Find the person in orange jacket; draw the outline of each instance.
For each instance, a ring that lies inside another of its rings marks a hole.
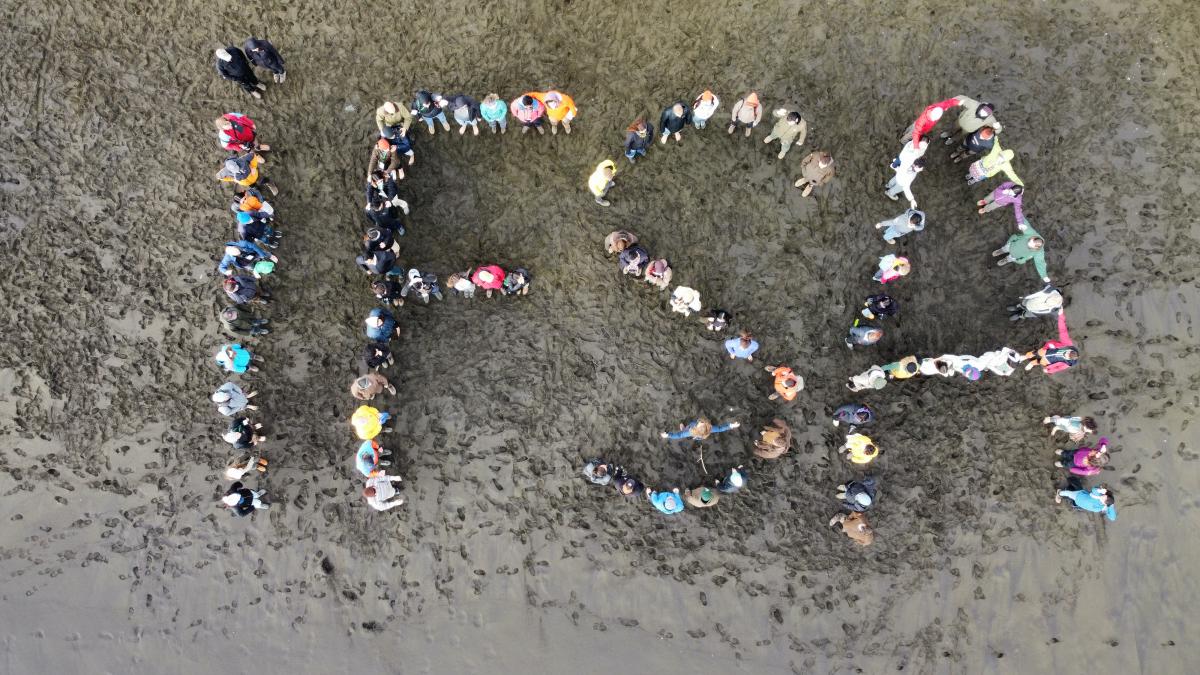
[[[774,384],[775,392],[769,395],[769,400],[776,400],[782,397],[786,401],[793,401],[804,386],[803,379],[788,366],[767,366],[766,370],[774,376]]]
[[[577,114],[578,110],[572,97],[556,90],[551,90],[540,94],[539,98],[545,104],[545,116],[550,121],[552,134],[557,134],[559,123],[567,134],[571,133],[571,122]]]

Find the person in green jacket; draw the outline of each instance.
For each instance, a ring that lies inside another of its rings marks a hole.
[[[781,150],[778,155],[779,160],[784,158],[793,145],[798,146],[803,145],[806,139],[807,131],[807,124],[799,112],[780,108],[774,112],[775,123],[770,135],[764,139],[764,144],[769,144],[773,141],[777,140],[781,142]]]
[[[996,263],[999,267],[1011,263],[1024,264],[1032,260],[1039,275],[1045,283],[1049,283],[1050,279],[1047,273],[1044,248],[1044,238],[1033,228],[1029,224],[1027,220],[1018,221],[1019,233],[1012,235],[1003,247],[992,252],[993,257],[1005,256]]]

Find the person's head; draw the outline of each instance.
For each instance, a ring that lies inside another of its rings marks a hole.
[[[648,129],[643,118],[637,118],[626,130],[635,133],[640,137],[644,137],[648,135]]]
[[[383,281],[377,280],[371,283],[371,289],[374,294],[378,296],[383,296],[387,294],[388,290],[388,285]]]
[[[872,328],[864,333],[864,340],[870,343],[878,342],[883,336],[883,330],[876,328]]]
[[[557,109],[562,103],[561,95],[556,92],[551,92],[546,95],[544,100],[547,107],[551,109]]]
[[[425,91],[421,91],[416,94],[416,99],[419,107],[426,108],[433,104],[433,100],[431,94]]]
[[[416,282],[422,280],[422,273],[416,268],[411,268],[407,273],[406,277],[409,282]]]
[[[900,258],[895,264],[894,269],[897,274],[901,276],[905,276],[911,272],[911,263],[905,258]]]
[[[241,436],[241,432],[236,430],[229,430],[224,433],[222,437],[226,442],[231,444],[236,443],[240,440]]]
[[[703,487],[699,492],[699,501],[706,504],[711,502],[713,498],[713,493],[711,489],[707,487]]]
[[[222,130],[226,130],[232,128],[232,122],[223,117],[219,117],[214,120],[214,125],[217,129]]]
[[[595,464],[593,471],[594,475],[602,477],[608,475],[609,472],[608,465],[603,463]]]
[[[1102,467],[1108,465],[1108,454],[1104,452],[1093,452],[1088,455],[1086,460],[1088,464],[1094,467]]]
[[[822,152],[819,156],[818,160],[819,166],[823,168],[831,165],[835,162],[831,154],[827,152]]]
[[[690,431],[693,438],[701,440],[708,438],[712,432],[712,424],[706,417],[700,417]]]
[[[792,111],[787,114],[786,121],[794,125],[798,124],[802,121],[802,117],[800,113],[796,111]]]
[[[1104,487],[1105,493],[1103,499],[1106,506],[1110,506],[1115,505],[1115,494],[1109,489]]]
[[[227,307],[222,310],[220,316],[222,320],[229,321],[235,321],[238,317],[239,314],[237,309],[234,307]]]
[[[950,362],[942,359],[937,359],[934,363],[936,369],[939,374],[945,375],[949,374],[951,370],[951,366]]]
[[[520,106],[527,108],[533,107],[534,103],[534,98],[529,95],[523,95],[520,100]]]
[[[919,172],[923,170],[926,166],[926,162],[923,157],[915,160],[912,164],[912,170],[915,172]]]
[[[684,113],[684,106],[682,102],[677,102],[673,104],[671,109],[674,115],[678,116],[682,116]]]
[[[498,94],[494,93],[489,93],[483,98],[482,102],[486,104],[491,104],[497,102],[499,98]]]
[[[606,179],[611,180],[614,175],[615,171],[614,167],[610,164],[606,164],[602,169],[602,174]]]
[[[376,148],[378,150],[384,152],[390,151],[392,147],[390,142],[386,138],[381,138],[377,141]]]
[[[227,256],[237,257],[241,252],[241,248],[240,250],[237,246],[229,245],[224,247],[224,254]]]
[[[232,278],[226,278],[222,283],[224,290],[228,292],[236,292],[240,287],[239,283],[236,279]]]
[[[674,510],[677,506],[677,502],[676,498],[673,494],[669,494],[663,501],[664,507],[668,510]]]
[[[962,369],[962,373],[968,380],[975,381],[979,380],[981,376],[980,370],[974,366],[970,365],[965,365]]]
[[[489,283],[493,282],[495,278],[493,273],[488,270],[481,269],[477,272],[480,281],[484,283]]]
[[[394,102],[390,101],[386,101],[382,106],[383,111],[387,114],[393,114],[397,112],[397,106]]]
[[[1009,192],[1014,196],[1022,196],[1024,189],[1023,185],[1016,184],[1009,188]]]
[[[1032,250],[1039,250],[1043,248],[1044,244],[1044,240],[1039,236],[1036,236],[1029,239],[1027,246]]]
[[[916,225],[921,223],[923,219],[922,215],[918,213],[913,213],[909,219],[909,224]]]
[[[981,102],[977,108],[975,113],[977,118],[981,119],[985,119],[993,114],[994,110],[994,106],[991,103]]]
[[[231,399],[231,395],[228,391],[218,390],[211,395],[211,400],[216,403],[223,403],[227,402]]]
[[[217,48],[214,53],[216,58],[224,62],[229,62],[233,59],[231,53],[224,48]]]
[[[710,90],[706,89],[702,93],[699,98],[703,102],[708,103],[712,101],[714,97],[714,95]]]
[[[1081,422],[1082,427],[1085,433],[1095,433],[1098,428],[1096,420],[1090,416],[1088,417],[1084,417]]]
[[[935,108],[930,110],[928,116],[931,120],[936,122],[941,118],[943,114],[943,110],[940,108]]]
[[[376,184],[380,183],[384,181],[386,177],[386,173],[381,170],[376,170],[371,173],[370,180],[372,184]]]
[[[864,447],[863,452],[864,456],[873,457],[879,455],[879,450],[877,446],[873,444],[869,444]]]
[[[745,97],[744,101],[745,105],[753,107],[759,105],[759,98],[756,92],[751,92]]]
[[[373,499],[376,495],[376,489],[373,487],[366,487],[363,491],[363,496],[368,499]]]
[[[993,138],[995,134],[994,130],[990,127],[984,127],[979,130],[979,138],[982,140],[989,140]]]
[[[902,368],[909,374],[916,374],[919,369],[919,365],[916,359],[910,356],[902,360]]]
[[[744,347],[748,347],[753,339],[753,337],[749,330],[743,329],[739,333],[740,344]]]
[[[783,380],[782,385],[784,388],[789,390],[794,389],[798,387],[799,382],[797,378],[793,376],[788,376]]]
[[[1072,348],[1068,348],[1062,351],[1062,355],[1063,359],[1070,361],[1074,361],[1078,359],[1079,353],[1076,349]]]

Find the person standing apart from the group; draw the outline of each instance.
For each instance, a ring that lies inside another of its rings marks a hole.
[[[588,179],[588,187],[594,198],[595,203],[601,206],[610,206],[610,202],[604,198],[614,185],[613,179],[616,172],[616,164],[611,160],[606,159],[600,162]]]
[[[911,190],[911,186],[917,176],[924,168],[926,164],[924,158],[918,158],[908,165],[902,164],[895,169],[895,174],[885,186],[885,194],[895,202],[901,192],[908,198],[911,209],[917,210],[917,202]]]
[[[560,123],[566,134],[571,134],[571,123],[577,115],[578,110],[572,97],[557,90],[551,90],[542,94],[541,99],[545,106],[546,111],[545,115],[550,122],[552,134],[556,135]]]
[[[624,146],[625,156],[633,164],[638,156],[645,156],[652,143],[654,129],[652,125],[640,117],[626,128],[626,138]]]
[[[432,136],[435,132],[435,122],[439,122],[445,131],[449,131],[450,127],[445,112],[448,103],[441,95],[422,90],[416,92],[413,105],[410,110],[410,114],[421,119],[427,126],[428,133]]]
[[[765,370],[774,377],[773,384],[775,391],[768,396],[768,400],[776,400],[781,398],[788,402],[793,401],[804,388],[803,378],[796,374],[789,366],[767,366]]]
[[[489,93],[483,100],[480,106],[480,114],[492,133],[496,133],[498,129],[499,133],[506,133],[508,110],[508,103],[502,99],[495,93]]]
[[[677,101],[662,111],[660,118],[660,143],[665,144],[670,136],[674,136],[676,142],[680,142],[682,137],[681,131],[693,122],[691,109],[682,101]]]
[[[720,105],[720,101],[718,97],[709,90],[705,89],[694,101],[692,107],[692,120],[696,129],[704,129],[709,119],[713,116]]]
[[[238,47],[231,45],[214,51],[216,69],[223,79],[235,82],[246,92],[257,99],[261,99],[261,90],[266,90],[266,85],[259,81],[245,55]]]
[[[540,135],[545,133],[543,125],[546,112],[545,106],[531,91],[513,100],[510,107],[512,115],[522,123],[522,134],[527,133],[530,128],[536,128]]]
[[[244,52],[251,63],[272,73],[273,79],[276,84],[282,84],[286,77],[284,60],[272,43],[265,39],[260,39],[252,36],[246,40],[243,46]]]
[[[763,140],[765,145],[777,140],[781,141],[781,149],[778,155],[778,159],[784,159],[786,155],[793,145],[802,146],[806,140],[807,132],[807,124],[798,111],[791,111],[781,108],[774,112],[776,121],[769,136]]]
[[[815,151],[804,157],[801,161],[800,167],[802,176],[793,184],[797,188],[802,188],[802,196],[806,197],[810,195],[814,188],[822,186],[831,181],[835,173],[834,160],[831,154],[825,151]]]
[[[757,92],[752,92],[735,102],[731,111],[731,120],[727,130],[727,134],[733,134],[736,129],[741,128],[745,130],[745,137],[750,137],[753,129],[761,122],[763,110]]]

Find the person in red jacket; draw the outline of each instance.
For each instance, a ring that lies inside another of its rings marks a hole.
[[[933,104],[926,107],[901,138],[901,143],[907,143],[911,140],[916,144],[926,135],[932,131],[945,112],[961,105],[956,98],[950,98]]]
[[[221,147],[231,152],[242,153],[252,150],[265,151],[270,149],[269,145],[257,143],[255,123],[242,113],[230,112],[213,121],[218,133],[218,139]]]
[[[506,274],[502,268],[494,264],[477,267],[470,276],[470,280],[476,286],[485,290],[488,298],[492,297],[493,291],[501,289],[505,280]]]
[[[1026,353],[1020,360],[1030,362],[1025,365],[1025,370],[1030,370],[1036,365],[1042,366],[1045,374],[1053,374],[1075,366],[1079,358],[1079,352],[1067,331],[1065,312],[1059,307],[1057,324],[1059,337],[1055,340],[1048,340],[1040,349]]]

